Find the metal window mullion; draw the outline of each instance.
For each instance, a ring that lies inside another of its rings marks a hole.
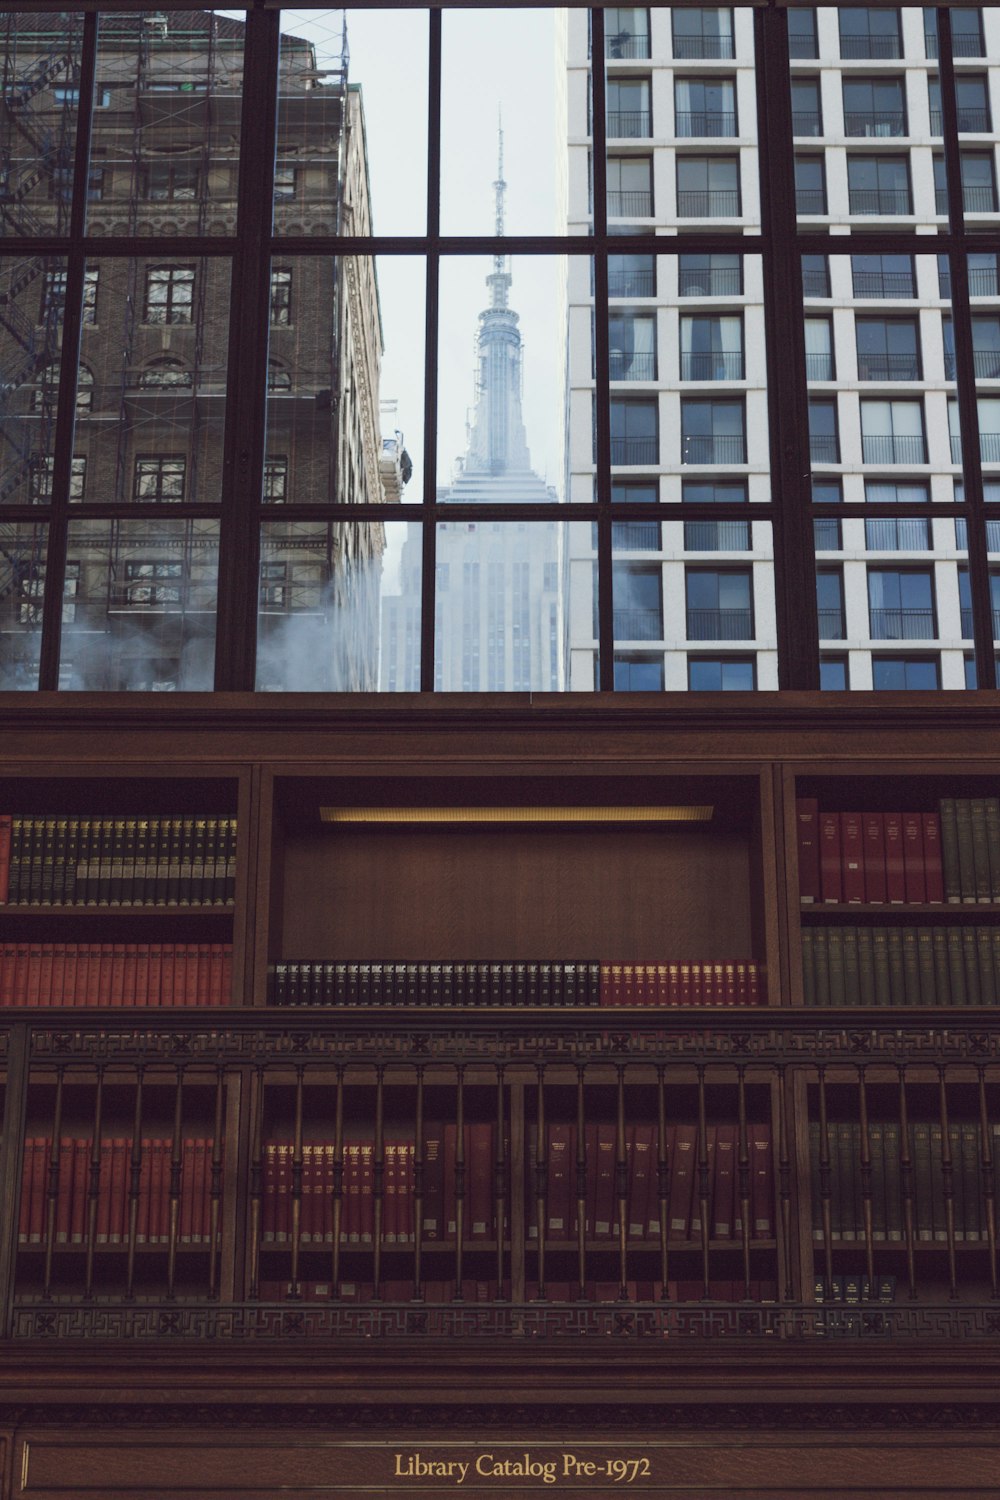
[[[964,479],[964,499],[967,510],[967,546],[977,687],[994,689],[997,684],[986,531],[969,288],[967,251],[950,12],[943,7],[937,13],[939,45],[939,73],[949,215],[953,244],[949,257],[955,368]]]
[[[809,439],[801,263],[797,237],[787,20],[783,11],[770,9],[754,13],[761,205],[764,236],[763,283],[772,500],[774,504],[773,545],[779,689],[815,689],[819,687],[819,638],[812,521],[807,488],[810,482]]]
[[[608,261],[605,48],[604,10],[597,8],[591,11],[592,187],[594,286],[594,319],[595,423],[596,430],[595,509],[598,532],[597,561],[599,691],[614,691],[614,635],[611,494],[610,367],[608,313]]]
[[[440,240],[441,91],[442,67],[442,17],[440,8],[428,11],[429,35],[428,83],[428,131],[425,294],[424,466],[421,599],[420,690],[428,693],[434,689],[437,513],[437,444]]]
[[[269,330],[269,283],[279,57],[280,14],[256,9],[246,15],[236,248],[231,267],[227,405],[223,441],[223,468],[220,517],[215,690],[251,690],[255,679],[257,594],[260,549],[259,504],[262,493],[266,420],[266,376]]]
[[[75,401],[81,346],[86,255],[82,244],[86,219],[92,125],[92,102],[96,63],[98,15],[84,16],[74,161],[74,179],[70,218],[70,245],[66,260],[66,280],[62,319],[57,409],[52,460],[52,482],[47,511],[48,526],[38,685],[41,690],[54,690],[58,687],[61,630],[67,554],[76,412]]]

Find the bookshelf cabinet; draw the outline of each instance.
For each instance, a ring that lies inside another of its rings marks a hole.
[[[902,694],[892,704],[739,698],[723,712],[669,699],[620,705],[526,702],[384,704],[304,699],[8,704],[20,754],[4,766],[2,815],[44,823],[61,817],[110,821],[112,874],[115,820],[235,820],[232,901],[110,901],[111,885],[90,905],[55,899],[0,904],[0,944],[22,949],[216,947],[231,953],[224,992],[153,1004],[131,965],[68,1001],[65,966],[15,1000],[9,964],[0,1019],[4,1085],[0,1238],[0,1408],[31,1374],[28,1418],[46,1419],[59,1366],[58,1401],[87,1403],[87,1381],[118,1359],[143,1372],[140,1388],[118,1381],[116,1410],[191,1402],[190,1381],[248,1420],[275,1368],[274,1402],[324,1411],[361,1401],[366,1431],[391,1435],[403,1420],[400,1392],[432,1382],[442,1433],[466,1410],[511,1410],[512,1432],[551,1410],[578,1436],[589,1428],[580,1403],[612,1403],[626,1429],[665,1405],[695,1428],[707,1412],[788,1412],[789,1389],[812,1418],[832,1402],[920,1409],[930,1399],[981,1406],[982,1372],[999,1364],[1000,1034],[997,1001],[941,1002],[919,987],[935,962],[934,932],[954,932],[963,964],[991,963],[1000,902],[984,900],[803,900],[798,810],[809,798],[825,814],[939,814],[943,798],[984,804],[1000,787],[993,713],[957,704],[952,720]],[[612,971],[757,966],[759,1004],[719,986],[682,993],[612,987]],[[893,991],[865,1005],[856,955],[862,933],[903,933],[931,932]],[[817,999],[815,969],[817,932],[840,933],[840,975]],[[275,1003],[278,970],[328,970],[331,990],[288,988]],[[569,967],[598,976],[587,990],[541,979]],[[800,1466],[787,1491],[807,1494],[812,1480]],[[177,880],[205,878],[194,852]]]

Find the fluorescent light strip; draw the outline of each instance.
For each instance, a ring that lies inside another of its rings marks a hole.
[[[544,824],[708,822],[713,816],[713,806],[551,806],[379,807],[320,807],[320,821],[341,824],[375,823],[380,824]]]

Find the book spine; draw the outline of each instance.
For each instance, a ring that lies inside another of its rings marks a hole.
[[[865,925],[857,928],[859,1001],[862,1006],[873,1006],[877,1003],[876,998],[875,966],[873,936],[873,930]]]
[[[799,798],[796,804],[799,883],[801,901],[811,903],[819,901],[821,897],[820,856],[818,833],[818,801],[814,798]]]
[[[985,798],[985,815],[989,873],[990,901],[1000,901],[1000,797]]]
[[[955,904],[961,901],[960,863],[959,858],[956,803],[954,798],[941,798],[939,805],[939,814],[941,830],[942,869],[946,902]]]
[[[841,858],[841,838],[840,819],[838,814],[821,812],[819,816],[821,883],[823,901],[829,903],[840,903],[843,897]]]
[[[862,815],[858,812],[844,812],[840,816],[843,900],[848,903],[863,903],[865,898],[864,852],[862,834]]]
[[[907,903],[924,903],[926,899],[926,883],[924,861],[922,818],[919,813],[902,813],[901,818],[902,825],[905,897]]]
[[[905,903],[906,898],[905,871],[903,843],[903,830],[902,815],[894,812],[886,812],[883,819],[886,859],[886,878],[887,900],[893,904]]]
[[[955,804],[958,844],[960,889],[962,902],[976,902],[976,869],[974,839],[972,821],[972,805],[970,799],[956,798]]]
[[[985,799],[975,798],[969,801],[973,860],[973,876],[975,899],[980,904],[988,903],[991,898],[991,883]]]
[[[862,832],[864,855],[865,899],[867,903],[878,904],[886,902],[886,861],[883,819],[880,813],[865,812],[862,816]]]
[[[936,904],[944,902],[944,890],[940,820],[938,813],[929,812],[922,814],[922,831],[926,893],[925,898],[928,902]]]
[[[12,834],[12,816],[8,814],[0,814],[0,905],[6,905],[9,899]]]

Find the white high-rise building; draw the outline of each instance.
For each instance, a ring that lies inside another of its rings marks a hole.
[[[612,500],[659,503],[664,520],[625,520],[614,527],[613,589],[616,687],[657,689],[778,687],[771,523],[753,520],[754,504],[771,498],[761,256],[701,251],[697,236],[710,229],[738,235],[761,233],[753,13],[749,9],[616,7],[605,9],[608,221],[611,234],[656,233],[666,254],[613,254],[608,261]],[[934,515],[934,505],[964,498],[947,257],[937,258],[933,237],[948,225],[935,11],[871,7],[789,9],[796,206],[800,228],[850,235],[881,230],[911,236],[907,252],[803,256],[804,305],[786,311],[805,320],[813,500],[899,506],[899,518],[825,518],[815,522],[822,681],[824,687],[962,687],[974,681],[965,523]],[[970,7],[952,11],[965,226],[998,230],[996,124],[1000,117],[1000,11]],[[595,486],[593,290],[583,259],[570,261],[567,498],[590,502]],[[1000,501],[1000,302],[996,254],[983,251],[968,258],[981,450],[986,501]],[[566,12],[568,124],[567,220],[569,233],[586,232],[591,221],[590,57],[588,13]],[[596,552],[590,524],[569,525],[568,686],[592,687],[597,657],[596,612],[590,607]],[[1000,636],[1000,521],[989,523],[994,629]],[[681,501],[705,503],[705,519],[669,520],[669,507]],[[712,520],[711,506],[746,503],[747,519]]]

